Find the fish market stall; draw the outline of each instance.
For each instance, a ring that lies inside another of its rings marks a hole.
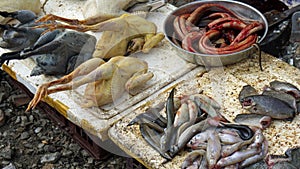
[[[32,70],[41,70],[35,68],[38,59],[28,58],[20,60],[14,60],[15,55],[24,55],[39,48],[39,43],[18,53],[11,52],[9,62],[2,65],[2,69],[8,73],[11,77],[21,83],[33,94],[37,93],[29,106],[29,111],[45,96],[42,100],[56,110],[68,120],[80,127],[92,137],[102,141],[111,140],[125,152],[148,168],[186,168],[193,165],[200,165],[207,158],[209,168],[223,168],[227,166],[249,166],[248,157],[258,157],[254,163],[259,161],[268,166],[275,165],[279,162],[272,155],[282,155],[289,152],[284,160],[295,164],[294,153],[290,153],[292,148],[300,147],[300,118],[299,114],[300,82],[300,70],[277,58],[260,50],[257,43],[261,43],[263,49],[267,47],[270,38],[267,21],[259,11],[252,7],[238,2],[226,1],[209,1],[208,5],[203,2],[202,10],[211,12],[208,17],[204,17],[204,21],[198,22],[196,17],[203,17],[197,6],[200,1],[184,8],[183,13],[169,3],[147,14],[147,18],[137,20],[149,25],[143,27],[135,22],[138,17],[116,12],[112,15],[108,15],[108,22],[99,27],[87,25],[76,27],[77,20],[71,20],[67,27],[60,25],[60,21],[43,24],[46,28],[39,25],[37,27],[42,29],[53,28],[67,28],[86,32],[87,34],[75,34],[79,37],[74,46],[85,40],[93,44],[92,48],[81,53],[90,54],[90,50],[95,51],[90,62],[73,73],[68,72],[66,76],[40,74],[32,77]],[[47,0],[43,7],[44,13],[56,15],[47,18],[59,20],[59,16],[80,20],[84,18],[82,12],[86,1],[68,0],[63,2],[56,0]],[[151,29],[153,25],[152,30],[138,34],[142,34],[145,41],[165,34],[165,38],[154,39],[155,44],[150,43],[149,51],[138,45],[138,39],[129,39],[137,35],[131,35],[122,40],[123,33],[133,32],[138,28]],[[263,93],[267,88],[272,88],[274,83],[289,86],[292,92],[288,91],[283,94],[288,101],[284,101],[278,98],[265,101],[255,99],[272,97]],[[226,155],[221,159],[213,151],[219,152],[234,143],[227,144],[216,135],[235,135],[239,145],[236,150]],[[261,110],[265,121],[253,119],[252,125],[243,124],[236,121],[239,115],[248,115]],[[100,53],[104,46],[119,37],[122,38],[113,50],[106,52],[114,56],[104,56],[99,60],[95,54]],[[96,32],[110,26],[122,27],[126,24],[130,26],[135,25],[134,29],[119,31]],[[116,86],[107,86],[108,83],[97,82],[93,85],[80,83],[86,81],[90,82],[101,76]],[[105,94],[107,88],[110,93],[106,99],[112,102],[97,106],[100,99],[96,94]],[[241,154],[245,152],[251,154],[240,161],[228,160],[236,152]],[[195,134],[205,132],[203,143],[189,141],[194,138],[190,133]],[[58,53],[69,48],[48,49],[52,51],[50,56],[55,55],[64,56],[69,51]],[[276,105],[277,103],[285,106],[282,111],[272,107],[270,112],[264,104]],[[62,33],[56,30],[61,37],[68,37],[72,40],[73,33],[68,30]],[[124,94],[115,96],[111,93],[116,92],[120,86],[125,90]],[[0,48],[3,59],[9,50]],[[95,101],[84,108],[87,99]],[[133,77],[125,79],[128,75],[133,68]],[[124,46],[129,50],[121,54]],[[157,112],[154,116],[144,112]],[[62,38],[54,42],[64,42]],[[119,56],[123,54],[131,55],[127,57]],[[139,86],[131,90],[130,86]],[[104,44],[96,44],[96,40]],[[267,158],[268,164],[262,160]],[[229,10],[233,5],[233,12]],[[156,123],[157,118],[162,121]],[[183,112],[188,112],[186,117]],[[215,12],[215,8],[221,12]],[[53,86],[57,88],[47,89]],[[232,39],[231,35],[237,36]],[[243,132],[238,131],[242,128]],[[112,76],[116,75],[117,79]]]
[[[213,98],[221,104],[221,113],[232,122],[236,115],[241,114],[248,113],[240,104],[238,100],[239,94],[243,86],[248,84],[257,89],[261,89],[273,80],[280,80],[290,82],[299,87],[299,77],[300,71],[296,68],[292,67],[286,63],[279,60],[267,54],[263,54],[263,58],[264,71],[260,71],[258,66],[257,59],[248,59],[237,64],[209,71],[204,73],[196,69],[191,73],[181,78],[164,88],[153,96],[152,100],[146,102],[140,107],[117,123],[109,130],[109,135],[112,140],[129,154],[134,157],[149,168],[180,168],[183,162],[186,157],[187,151],[182,151],[170,161],[168,162],[155,151],[143,138],[137,125],[127,126],[138,114],[144,113],[148,109],[166,100],[171,89],[176,86],[176,94],[189,94],[196,93],[201,91],[205,94]],[[299,114],[291,121],[274,120],[269,127],[264,130],[263,132],[269,144],[268,149],[268,154],[280,155],[284,154],[287,149],[300,146]]]

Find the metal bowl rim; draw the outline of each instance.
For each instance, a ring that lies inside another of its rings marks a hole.
[[[191,6],[197,4],[204,4],[210,2],[210,3],[221,2],[237,4],[244,6],[252,10],[258,14],[261,18],[263,21],[265,25],[264,30],[265,30],[263,36],[258,40],[258,44],[263,41],[263,40],[266,36],[268,31],[268,23],[266,19],[262,13],[255,8],[245,3],[237,1],[229,0],[203,0],[201,1],[196,1],[188,3],[172,11],[165,19],[163,25],[163,31],[166,37],[166,38],[172,45],[173,46],[182,51],[190,54],[197,55],[204,57],[226,57],[246,52],[246,51],[254,49],[253,48],[253,46],[251,46],[247,48],[240,51],[227,54],[208,54],[191,52],[179,47],[172,42],[168,37],[166,31],[166,24],[169,19],[169,17],[173,15],[174,13],[179,11],[182,9],[188,7],[186,6]]]

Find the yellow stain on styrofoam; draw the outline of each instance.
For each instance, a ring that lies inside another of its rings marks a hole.
[[[97,135],[97,132],[94,127],[90,122],[85,119],[82,119],[81,122],[81,127],[89,132],[90,134]]]
[[[16,74],[8,65],[4,64],[3,63],[2,68],[7,74],[8,74],[15,80],[17,80],[17,78]]]
[[[44,97],[44,101],[49,105],[55,109],[62,115],[67,118],[67,112],[69,108],[69,107],[64,104],[58,100],[55,100],[51,98],[48,95],[45,99]]]

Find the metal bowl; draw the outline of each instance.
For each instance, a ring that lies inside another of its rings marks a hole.
[[[235,12],[239,15],[243,17],[260,21],[264,24],[264,28],[259,35],[258,43],[260,43],[265,37],[268,31],[268,24],[266,19],[263,14],[253,7],[243,3],[235,1],[227,0],[201,0],[203,1],[198,1],[187,4],[178,8],[170,13],[167,17],[164,23],[163,27],[166,38],[172,45],[175,48],[180,52],[181,57],[189,62],[204,66],[221,66],[235,63],[240,61],[248,57],[255,51],[255,47],[252,46],[246,49],[236,52],[228,54],[217,55],[198,53],[191,52],[184,49],[176,45],[172,40],[172,35],[174,31],[173,26],[173,22],[175,17],[186,13],[190,13],[200,6],[207,3],[212,3],[221,5]]]

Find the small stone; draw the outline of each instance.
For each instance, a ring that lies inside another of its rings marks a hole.
[[[89,157],[90,155],[89,154],[86,150],[82,150],[81,152],[84,157]]]
[[[23,132],[20,137],[21,140],[24,140],[29,138],[30,136],[28,132]]]
[[[2,148],[0,152],[0,157],[3,157],[4,159],[11,160],[12,156],[12,151],[10,146],[6,146],[3,150]]]
[[[52,164],[46,164],[41,168],[44,169],[53,169],[54,167],[54,165]]]
[[[34,117],[35,116],[31,115],[29,117],[29,122],[32,123],[33,123],[34,119]]]
[[[33,131],[37,134],[38,132],[39,134],[42,129],[42,127],[38,127]]]
[[[44,154],[46,155],[42,156],[40,161],[42,162],[40,163],[54,163],[55,162],[60,158],[61,154],[57,152],[56,153]]]
[[[21,116],[21,126],[26,126],[27,122],[28,122],[27,116]]]
[[[15,124],[17,124],[21,122],[21,117],[19,115],[16,119]]]
[[[43,148],[45,144],[41,143],[39,144],[38,145],[37,147],[40,149]]]
[[[8,109],[5,109],[4,113],[5,111],[5,115],[7,113],[12,113],[14,111],[10,108],[6,108]]]
[[[5,166],[10,164],[10,162],[5,160],[1,162],[2,165],[6,165]]]
[[[88,158],[88,164],[92,164],[94,160],[93,158]]]
[[[72,143],[69,145],[69,149],[74,152],[78,152],[80,149],[79,145],[77,144]]]
[[[72,155],[74,153],[71,151],[63,151],[63,152],[62,156],[67,157]]]

